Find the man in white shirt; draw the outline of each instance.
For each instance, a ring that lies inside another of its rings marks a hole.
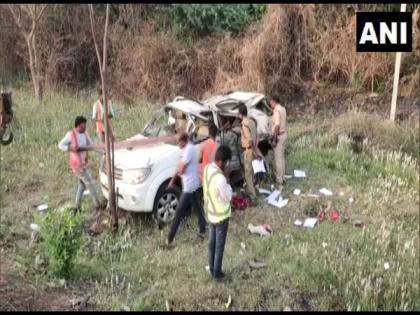
[[[194,145],[189,141],[187,132],[183,132],[178,135],[178,144],[181,149],[183,149],[181,160],[177,168],[176,172],[173,176],[168,186],[169,187],[173,187],[178,176],[182,178],[182,194],[178,205],[176,211],[175,217],[170,230],[167,241],[167,245],[172,246],[174,245],[174,239],[177,231],[182,219],[184,218],[187,212],[191,207],[195,208],[198,212],[199,235],[201,238],[205,238],[206,223],[203,208],[200,202],[199,193],[200,182],[199,177],[199,166],[197,152]]]
[[[231,217],[231,207],[232,189],[229,184],[230,172],[229,162],[232,156],[230,148],[222,144],[217,150],[215,156],[215,161],[207,166],[204,171],[203,178],[203,190],[205,209],[206,214],[209,225],[209,272],[216,281],[224,281],[226,276],[222,271],[222,265],[224,249],[226,240],[230,215]]]
[[[59,142],[59,147],[62,151],[69,152],[69,164],[71,169],[78,179],[78,184],[76,196],[76,211],[81,211],[81,202],[83,194],[86,188],[89,190],[96,209],[100,208],[100,202],[96,191],[95,184],[91,175],[87,168],[88,158],[88,152],[82,148],[92,144],[92,142],[86,130],[86,118],[79,116],[75,119],[75,127],[65,135],[65,137]]]

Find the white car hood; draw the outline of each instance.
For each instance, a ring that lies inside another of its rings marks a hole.
[[[170,156],[172,161],[176,164],[180,157],[181,151],[178,146],[174,145],[166,144],[163,143],[145,147],[144,148],[122,149],[115,150],[115,167],[123,169],[133,169],[146,167],[151,164],[154,164],[162,160],[168,160],[168,156]],[[126,140],[142,139],[147,138],[140,134]]]

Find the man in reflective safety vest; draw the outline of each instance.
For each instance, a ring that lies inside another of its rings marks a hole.
[[[226,276],[222,271],[222,263],[224,250],[228,228],[229,220],[231,213],[231,207],[232,189],[229,183],[230,171],[229,162],[231,159],[231,150],[226,146],[222,145],[217,150],[215,156],[215,161],[205,167],[203,177],[204,208],[209,225],[209,264],[208,269],[213,278],[217,281],[221,281],[225,280]]]
[[[96,121],[96,131],[99,138],[102,143],[105,143],[105,129],[104,125],[105,113],[106,109],[103,103],[103,96],[102,91],[100,88],[98,91],[99,96],[99,100],[96,101],[93,105],[92,120]],[[109,108],[109,118],[113,118],[114,116],[114,110],[112,104],[110,100],[108,100]],[[111,134],[113,138],[113,136],[112,131],[111,129]]]
[[[82,149],[84,147],[93,144],[86,130],[86,118],[79,116],[75,120],[75,128],[65,134],[67,135],[59,142],[59,148],[64,151],[69,152],[69,164],[71,169],[78,179],[78,184],[76,196],[76,211],[81,211],[81,199],[86,188],[88,189],[93,200],[96,209],[99,209],[100,203],[96,190],[94,181],[90,173],[87,169],[88,156],[88,152]]]

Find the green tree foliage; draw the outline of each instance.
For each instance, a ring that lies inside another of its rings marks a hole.
[[[227,32],[238,33],[244,30],[250,24],[254,21],[260,19],[265,12],[267,8],[265,4],[177,4],[172,7],[171,17],[172,25],[177,35],[182,37],[187,36],[191,36],[196,37],[201,36],[205,36],[217,33]]]

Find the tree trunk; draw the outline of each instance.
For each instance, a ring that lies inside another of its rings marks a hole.
[[[113,144],[111,132],[110,133],[111,128],[109,120],[109,102],[108,97],[106,80],[107,64],[107,35],[109,16],[109,4],[107,4],[106,11],[106,20],[104,34],[103,56],[102,61],[102,90],[104,98],[105,110],[105,135],[106,157],[106,161],[108,172],[107,171],[108,181],[108,200],[109,208],[111,216],[111,225],[114,232],[118,230],[118,219],[116,205],[116,195],[115,191],[114,170]],[[100,65],[100,59],[99,62]]]
[[[35,46],[36,38],[35,39],[35,34],[29,34],[29,35],[26,40],[28,48],[29,56],[29,65],[31,77],[31,79],[33,86],[35,94],[35,97],[39,100],[37,101],[42,101],[43,96],[43,92],[41,79],[39,71],[40,67],[39,66],[39,62],[38,53]]]

